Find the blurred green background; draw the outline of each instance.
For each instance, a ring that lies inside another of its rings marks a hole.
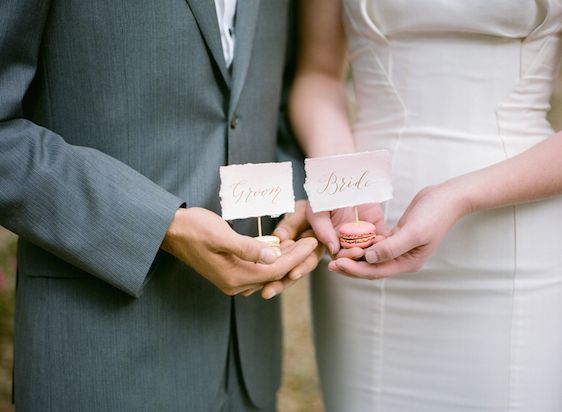
[[[279,412],[319,412],[323,410],[319,392],[318,380],[310,331],[310,311],[308,303],[308,279],[298,283],[286,292],[283,297],[284,340],[284,370],[282,386],[279,393]],[[15,258],[16,246],[16,236],[4,229],[0,225],[0,412],[12,412],[11,400],[12,346],[14,291],[16,262]],[[555,92],[552,98],[552,110],[548,115],[556,131],[562,129],[562,78],[559,78]]]

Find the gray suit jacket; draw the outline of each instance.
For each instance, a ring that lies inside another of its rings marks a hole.
[[[1,0],[0,5],[0,223],[20,236],[18,264],[15,353],[15,396],[17,411],[210,411],[220,402],[233,310],[235,316],[244,381],[253,402],[259,406],[270,401],[279,385],[281,336],[278,301],[263,302],[260,297],[230,299],[185,265],[158,249],[175,210],[184,203],[219,212],[219,166],[230,163],[263,162],[276,160],[276,138],[287,27],[288,0],[238,0],[236,31],[236,50],[231,74],[224,64],[213,0]],[[237,232],[255,235],[254,220],[234,223]]]

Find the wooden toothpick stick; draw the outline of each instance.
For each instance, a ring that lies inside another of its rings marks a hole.
[[[357,223],[359,222],[359,218],[358,207],[356,206],[354,207],[355,215],[355,222]]]
[[[261,216],[257,218],[258,220],[258,234],[261,238],[262,236],[262,227]]]

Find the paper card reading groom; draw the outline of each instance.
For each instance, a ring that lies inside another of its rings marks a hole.
[[[329,211],[339,208],[355,206],[367,203],[382,202],[392,198],[391,166],[391,155],[386,149],[345,155],[330,156],[317,158],[309,158],[305,160],[305,166],[306,176],[305,189],[308,195],[311,208],[314,212]]]
[[[282,214],[294,212],[295,204],[292,181],[292,167],[291,162],[283,162],[279,163],[272,163],[233,165],[220,167],[221,186],[220,193],[223,219],[227,220],[266,216],[278,216]]]

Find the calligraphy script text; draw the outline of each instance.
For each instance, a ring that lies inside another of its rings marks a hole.
[[[256,188],[249,186],[248,181],[240,181],[234,184],[232,194],[235,200],[235,204],[243,203],[247,203],[253,201],[251,200],[270,198],[272,203],[274,204],[282,190],[280,186],[274,186],[263,188]]]
[[[333,172],[327,177],[325,185],[323,181],[322,183],[323,184],[318,193],[332,195],[344,192],[350,189],[361,190],[365,188],[369,185],[369,181],[367,178],[368,171],[366,170],[359,176],[339,176]]]

